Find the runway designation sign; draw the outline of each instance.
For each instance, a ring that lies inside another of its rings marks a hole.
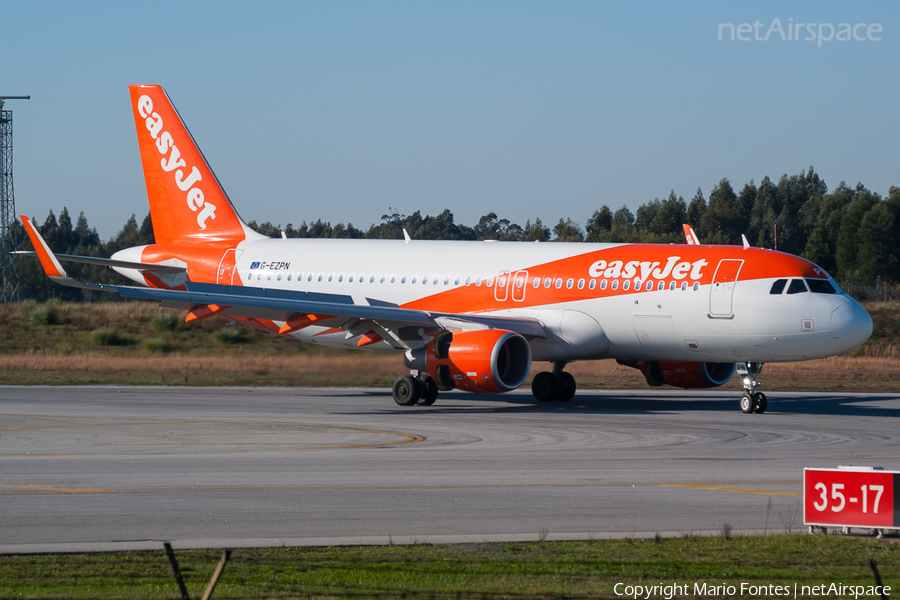
[[[885,471],[865,468],[814,469],[805,467],[803,494],[804,524],[816,526],[878,528],[900,528],[900,502],[895,502],[895,490],[900,491],[900,472]]]

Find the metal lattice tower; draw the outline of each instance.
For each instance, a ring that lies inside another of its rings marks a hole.
[[[6,99],[30,99],[30,96],[0,96],[0,279],[2,279],[2,295],[0,295],[0,303],[18,302],[19,296],[19,287],[18,266],[15,255],[10,254],[19,247],[15,228],[16,212],[13,189],[13,157],[12,110],[2,110]]]

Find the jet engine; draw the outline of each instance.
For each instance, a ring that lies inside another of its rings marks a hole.
[[[736,369],[736,363],[691,362],[665,361],[636,361],[636,364],[623,363],[640,369],[650,386],[656,386],[667,385],[684,388],[704,388],[717,387],[725,384],[730,380]]]
[[[458,389],[478,393],[492,393],[512,391],[523,384],[530,370],[531,362],[531,351],[526,339],[514,332],[497,329],[441,332],[426,347],[408,352],[404,355],[406,367],[430,373],[440,390]]]

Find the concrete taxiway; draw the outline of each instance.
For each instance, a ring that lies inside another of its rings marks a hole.
[[[739,413],[735,391],[582,391],[569,403],[537,404],[526,392],[486,397],[448,393],[432,407],[399,408],[386,390],[233,388],[0,387],[0,552],[160,547],[159,541],[171,541],[175,547],[234,547],[259,545],[557,539],[720,531],[726,522],[737,531],[800,529],[802,469],[806,466],[868,465],[900,469],[900,394],[769,393],[769,412],[760,416]]]

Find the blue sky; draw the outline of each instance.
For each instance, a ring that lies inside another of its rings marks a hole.
[[[696,3],[514,2],[33,2],[6,3],[0,27],[3,49],[0,95],[31,94],[32,100],[6,103],[14,111],[16,200],[19,211],[43,219],[49,210],[83,211],[104,239],[114,234],[133,212],[141,219],[148,211],[127,86],[138,82],[163,84],[242,216],[282,224],[320,219],[368,228],[392,207],[403,213],[435,214],[450,208],[458,222],[472,225],[490,210],[519,224],[539,216],[548,226],[567,216],[582,224],[602,205],[632,208],[674,190],[689,200],[699,186],[706,195],[723,176],[739,189],[746,181],[795,173],[812,165],[832,190],[842,180],[884,193],[898,184],[896,140],[900,131],[900,80],[897,76],[900,4],[893,2]],[[763,23],[763,34],[776,17],[783,23],[880,24],[880,41],[804,41],[789,41],[718,41],[719,23]]]

